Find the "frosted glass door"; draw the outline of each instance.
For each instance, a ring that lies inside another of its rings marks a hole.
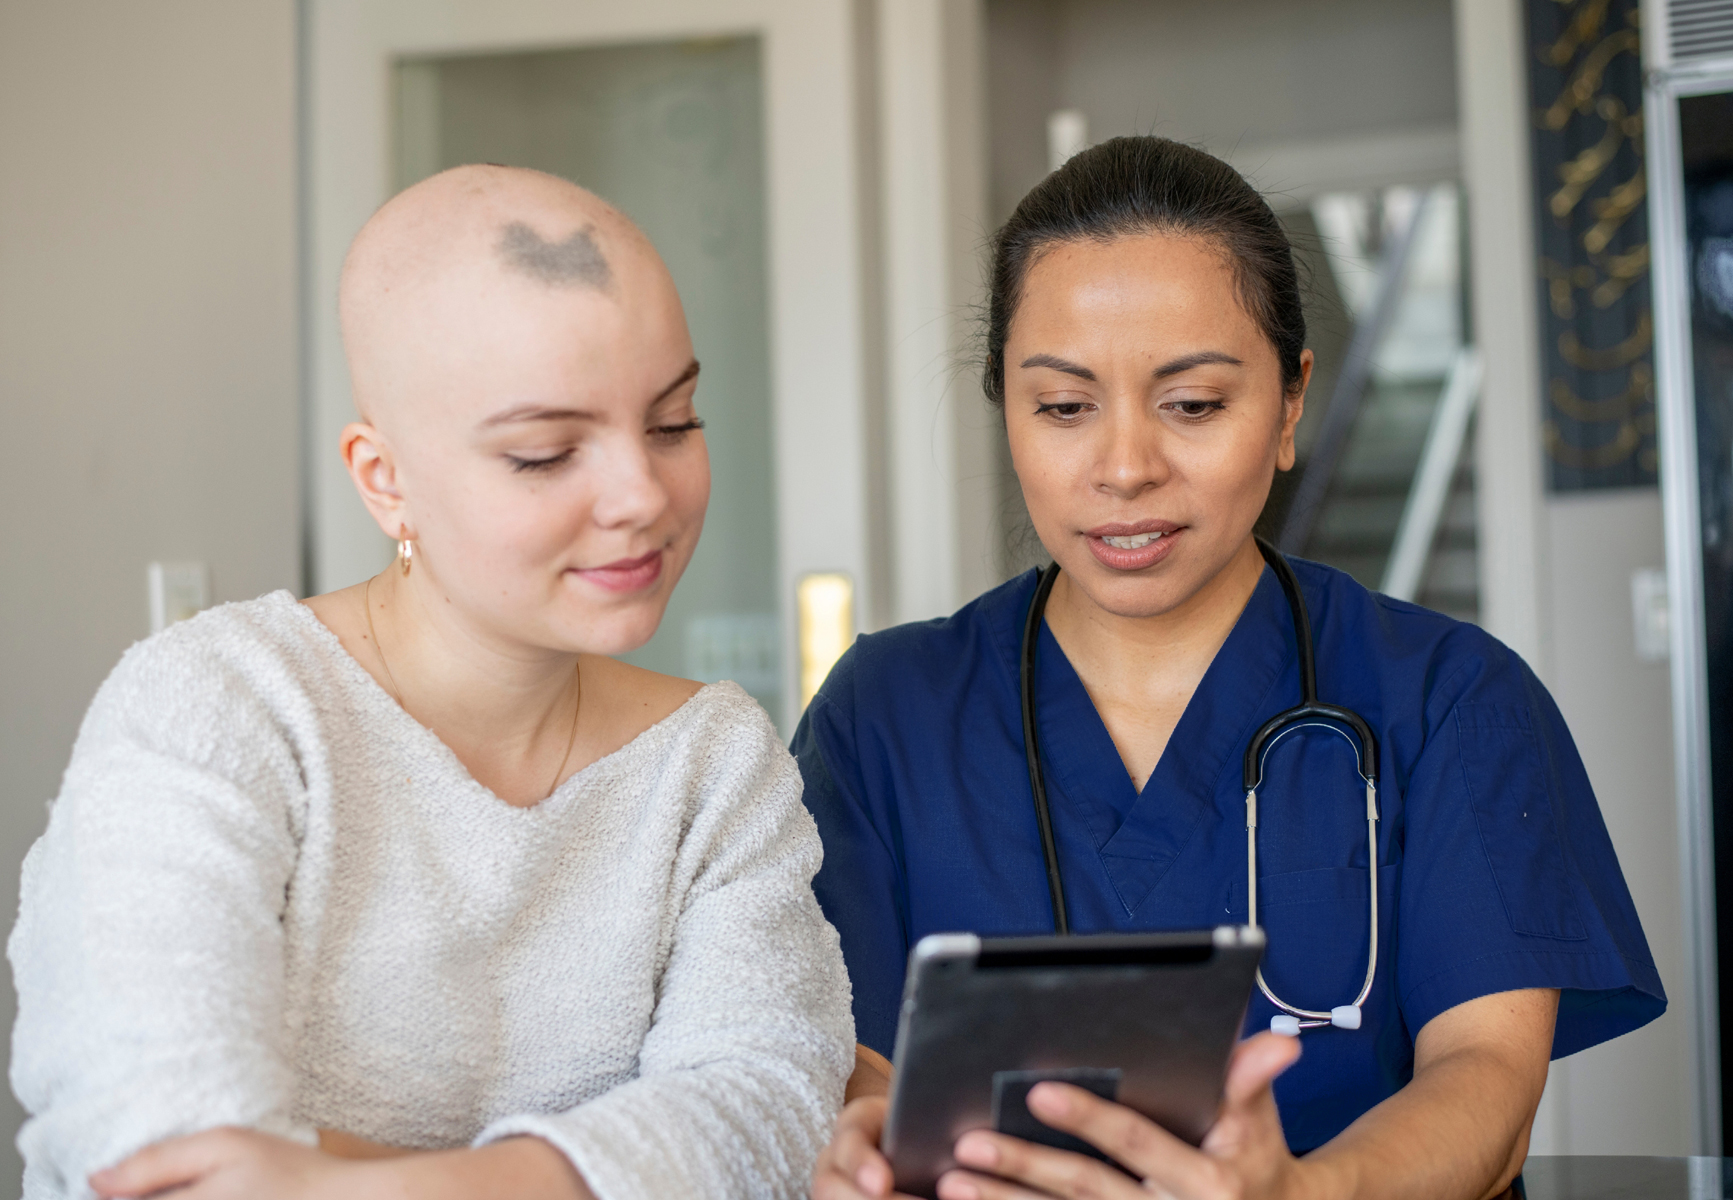
[[[648,234],[666,261],[683,299],[702,373],[696,396],[712,461],[713,489],[703,537],[654,640],[626,659],[655,670],[702,680],[734,679],[773,713],[781,712],[781,637],[777,614],[776,512],[767,309],[762,86],[758,38],[739,37],[516,53],[402,59],[395,70],[395,169],[398,188],[463,162],[492,162],[540,169],[580,183],[619,207]]]

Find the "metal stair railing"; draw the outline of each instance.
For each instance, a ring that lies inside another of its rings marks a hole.
[[[1455,356],[1429,426],[1420,461],[1402,513],[1380,590],[1397,599],[1412,601],[1417,595],[1455,474],[1469,422],[1479,396],[1482,373],[1481,358],[1474,346],[1463,346]]]
[[[1277,539],[1277,546],[1286,554],[1300,554],[1310,538],[1337,467],[1353,431],[1370,378],[1375,354],[1389,327],[1400,299],[1403,280],[1430,198],[1430,191],[1422,192],[1407,223],[1385,253],[1374,298],[1363,320],[1356,325],[1315,443],[1306,462]]]

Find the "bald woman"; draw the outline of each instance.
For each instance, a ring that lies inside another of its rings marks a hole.
[[[794,765],[761,709],[737,686],[670,679],[612,659],[650,639],[698,539],[708,497],[708,460],[693,395],[699,372],[674,286],[650,244],[617,212],[574,185],[530,172],[469,166],[427,180],[389,202],[357,237],[344,269],[339,307],[361,422],[345,429],[341,451],[364,503],[401,553],[367,583],[299,603],[285,591],[206,612],[131,649],[92,702],[46,833],[29,855],[10,954],[20,995],[12,1083],[31,1114],[21,1136],[28,1197],[246,1197],[588,1198],[800,1195],[835,1118],[854,1055],[848,991],[837,941],[809,890],[821,853]]]

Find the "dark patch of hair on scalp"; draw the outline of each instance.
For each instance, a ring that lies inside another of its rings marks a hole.
[[[1289,237],[1263,197],[1233,168],[1200,149],[1155,136],[1116,137],[1078,153],[1029,192],[992,240],[983,387],[989,401],[999,406],[1005,400],[1005,344],[1029,271],[1042,254],[1055,245],[1086,240],[1107,243],[1129,235],[1154,234],[1197,238],[1217,246],[1230,265],[1240,302],[1268,339],[1277,356],[1285,390],[1298,391],[1307,332],[1298,277]]]
[[[505,227],[497,247],[499,253],[509,267],[551,286],[584,286],[607,291],[612,281],[611,269],[593,236],[594,226],[588,226],[573,233],[563,242],[549,242],[526,223],[516,220]]]

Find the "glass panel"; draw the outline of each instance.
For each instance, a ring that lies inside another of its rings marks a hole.
[[[1384,333],[1372,353],[1371,371],[1349,436],[1302,555],[1341,568],[1372,589],[1383,586],[1398,530],[1444,388],[1465,340],[1462,219],[1459,188],[1449,184],[1426,189],[1407,187],[1319,195],[1308,207],[1280,214],[1295,247],[1305,293],[1308,340],[1316,359],[1305,415],[1296,432],[1297,469],[1276,478],[1259,530],[1274,538],[1315,447],[1357,328],[1372,320],[1384,255],[1413,219],[1420,221]],[[1465,442],[1414,599],[1426,607],[1475,621],[1479,607],[1471,437]]]
[[[654,640],[625,659],[655,670],[704,680],[735,679],[772,712],[781,711],[766,279],[762,105],[759,45],[754,37],[709,40],[403,61],[396,70],[396,166],[400,188],[447,167],[470,162],[495,162],[537,168],[578,182],[616,205],[642,227],[662,254],[680,290],[703,373],[697,393],[712,461],[713,489],[703,537]]]
[[[1692,363],[1695,391],[1709,703],[1708,714],[1716,875],[1720,881],[1733,880],[1733,527],[1733,301],[1733,93],[1683,98],[1679,107],[1691,310]],[[1733,982],[1726,965],[1733,964],[1733,886],[1717,887],[1723,1079],[1733,1079]],[[1733,1117],[1733,1106],[1723,1105],[1724,1122]]]

